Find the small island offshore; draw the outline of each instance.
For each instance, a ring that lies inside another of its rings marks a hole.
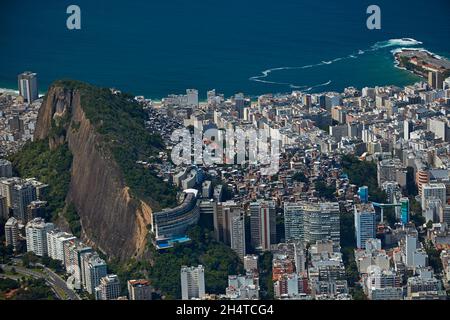
[[[410,71],[415,74],[428,79],[429,84],[435,88],[442,89],[444,80],[445,79],[450,76],[450,61],[447,59],[434,54],[422,49],[401,49],[393,53],[397,62],[397,66]]]

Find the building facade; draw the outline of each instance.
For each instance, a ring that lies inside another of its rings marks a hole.
[[[181,283],[182,299],[184,300],[197,299],[202,299],[205,295],[205,287],[204,268],[201,264],[197,267],[191,267],[183,266],[181,269]]]

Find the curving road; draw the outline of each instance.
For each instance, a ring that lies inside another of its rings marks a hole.
[[[0,265],[1,268],[6,271],[10,271],[13,267],[17,273],[35,278],[35,279],[44,278],[47,284],[52,287],[53,290],[60,300],[81,300],[81,298],[72,290],[68,288],[66,282],[58,275],[48,268],[44,268],[42,273],[36,272],[36,271],[19,266]]]

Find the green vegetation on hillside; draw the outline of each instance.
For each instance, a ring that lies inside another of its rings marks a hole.
[[[321,178],[319,178],[315,183],[315,189],[319,198],[322,198],[328,201],[333,201],[335,198],[336,188],[332,186],[330,186]]]
[[[159,136],[149,134],[145,127],[146,113],[138,103],[134,102],[131,96],[125,94],[117,95],[112,94],[109,89],[102,89],[79,82],[73,81],[58,81],[54,84],[69,89],[79,89],[81,94],[81,103],[87,117],[103,137],[103,146],[109,147],[114,158],[121,168],[126,183],[131,189],[132,194],[149,200],[156,209],[173,206],[176,202],[176,190],[158,178],[154,172],[137,164],[137,160],[150,161],[150,158],[163,148],[163,144]],[[46,215],[47,219],[56,218],[65,208],[65,200],[70,182],[70,170],[72,162],[72,155],[66,143],[61,144],[52,151],[49,147],[49,141],[47,139],[27,143],[22,150],[10,157],[17,174],[22,177],[33,177],[49,185],[49,191],[45,199],[49,203]],[[53,121],[49,134],[50,139],[57,139],[65,136],[70,119],[70,111],[61,118]],[[70,205],[64,215],[67,219],[74,234],[79,235],[81,230],[78,214]],[[72,129],[78,130],[80,124],[72,123]]]
[[[79,237],[81,236],[81,227],[80,218],[76,210],[75,206],[71,203],[66,209],[64,216],[69,225],[71,231],[74,236]]]
[[[405,188],[404,193],[410,197],[413,197],[417,195],[418,193],[418,188],[415,182],[414,169],[411,167],[407,167],[406,183],[406,187]]]
[[[228,275],[233,274],[243,274],[243,265],[236,253],[224,244],[214,240],[212,230],[206,226],[211,224],[207,217],[203,217],[197,226],[191,228],[188,232],[191,242],[180,245],[175,245],[175,247],[160,252],[155,249],[153,245],[149,243],[149,251],[150,259],[142,260],[137,260],[131,259],[125,263],[118,261],[108,261],[108,272],[117,274],[122,284],[122,294],[126,294],[127,290],[126,285],[126,281],[130,279],[149,279],[152,285],[161,296],[165,299],[177,299],[181,298],[181,291],[180,270],[183,265],[192,266],[203,265],[205,269],[205,278],[206,292],[214,294],[224,293],[224,288],[227,287]]]
[[[266,252],[259,257],[260,275],[261,299],[274,299],[274,285],[272,277],[272,262],[273,256],[271,252]]]
[[[132,96],[128,94],[113,94],[108,88],[100,88],[76,81],[57,81],[55,85],[71,89],[79,90],[81,97],[81,105],[86,116],[96,129],[98,133],[102,135],[103,146],[108,147],[122,171],[127,185],[131,188],[132,194],[150,200],[153,206],[157,208],[172,207],[176,202],[176,190],[156,176],[154,172],[139,165],[135,162],[140,160],[149,162],[151,158],[164,149],[164,144],[159,135],[151,135],[145,127],[145,122],[148,118],[147,114],[143,109],[141,105],[134,101]]]
[[[442,273],[443,269],[442,261],[440,258],[441,250],[437,250],[432,242],[428,240],[425,244],[425,248],[426,252],[428,255],[429,264],[433,269],[435,273],[439,275]]]
[[[340,212],[340,239],[341,251],[343,260],[345,267],[346,277],[350,290],[350,292],[354,300],[365,300],[366,298],[359,283],[360,277],[355,259],[354,250],[356,247],[355,231],[354,220],[354,215],[352,211],[348,212]]]
[[[149,271],[149,275],[153,285],[157,289],[168,299],[179,299],[181,296],[180,273],[181,266],[195,266],[202,264],[205,269],[205,284],[207,293],[216,294],[225,293],[223,289],[227,287],[228,275],[233,274],[238,274],[243,272],[243,267],[241,262],[236,253],[227,246],[214,240],[211,232],[198,226],[189,229],[188,235],[192,240],[190,244],[177,245],[163,253],[159,252],[152,248],[153,267]]]
[[[356,246],[355,230],[354,219],[354,215],[352,211],[350,212],[341,212],[340,215],[340,243],[341,247],[345,248],[346,247],[355,248]]]
[[[422,213],[422,209],[421,205],[413,196],[409,197],[410,203],[410,220],[414,223],[416,227],[420,226],[426,223],[426,220]]]
[[[108,274],[115,274],[119,277],[121,288],[121,295],[126,296],[128,292],[127,287],[127,281],[131,279],[144,279],[148,278],[148,271],[151,267],[150,262],[146,260],[135,260],[133,258],[124,263],[114,259],[108,261]],[[107,257],[100,252],[99,253],[104,260],[108,260]]]
[[[342,156],[342,164],[344,172],[347,174],[351,183],[357,185],[358,187],[363,186],[368,186],[369,190],[369,200],[374,202],[385,203],[386,201],[386,193],[378,187],[377,176],[377,166],[375,162],[360,161],[355,157],[347,155]]]
[[[33,177],[44,183],[48,184],[48,191],[44,200],[48,201],[46,219],[56,218],[58,214],[62,211],[65,205],[65,200],[69,187],[71,177],[70,172],[72,161],[72,156],[67,144],[61,145],[50,151],[48,140],[39,140],[41,141],[30,142],[25,145],[22,150],[11,157],[14,168],[19,176],[26,178]]]
[[[293,174],[292,179],[295,181],[306,183],[310,182],[309,181],[309,180],[302,171],[298,171]]]

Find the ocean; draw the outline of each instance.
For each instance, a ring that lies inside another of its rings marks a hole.
[[[265,93],[282,93],[297,90],[312,92],[339,91],[348,86],[361,87],[392,84],[402,86],[419,80],[416,76],[395,67],[392,51],[404,47],[424,48],[442,56],[450,57],[450,0],[430,0],[425,3],[419,0],[369,0],[277,0],[195,0],[191,1],[173,0],[156,1],[144,0],[47,0],[43,1],[29,0],[14,1],[3,0],[0,12],[0,88],[17,89],[17,74],[27,70],[38,72],[39,90],[43,93],[54,80],[64,78],[76,79],[107,87],[113,87],[138,95],[159,99],[171,93],[184,93],[187,88],[197,88],[204,100],[207,91],[214,88],[227,96],[240,92],[253,96]],[[67,30],[66,25],[66,7],[76,3],[81,9],[81,30]],[[366,26],[366,8],[375,3],[381,8],[381,30],[369,30]]]

